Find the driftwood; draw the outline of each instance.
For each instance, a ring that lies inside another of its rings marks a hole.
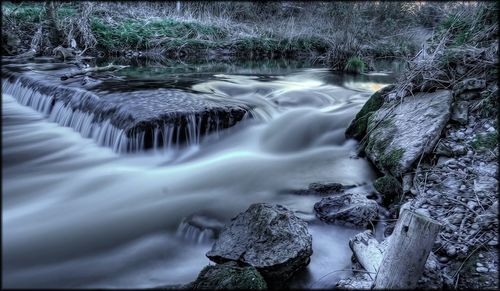
[[[352,251],[358,262],[362,265],[365,270],[369,272],[373,279],[378,270],[383,258],[383,249],[374,236],[371,230],[367,230],[354,236],[354,237],[349,240],[349,245]]]
[[[88,73],[94,73],[108,71],[114,71],[122,69],[127,67],[129,66],[117,65],[107,65],[109,66],[101,67],[92,67],[86,68],[66,74],[60,77],[62,81],[63,80],[67,80],[67,79],[75,77],[75,76],[84,75]]]
[[[402,213],[396,224],[394,231],[390,238],[373,285],[374,289],[392,289],[415,288],[423,273],[425,264],[441,226],[438,222],[428,217],[405,208]]]

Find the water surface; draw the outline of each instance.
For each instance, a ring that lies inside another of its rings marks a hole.
[[[140,288],[185,283],[193,280],[204,265],[211,262],[204,256],[211,246],[211,241],[185,235],[182,220],[192,215],[203,215],[224,223],[255,202],[279,203],[289,208],[309,222],[309,230],[313,237],[313,254],[310,265],[294,282],[294,286],[322,288],[331,287],[344,272],[331,272],[349,268],[351,254],[346,241],[359,230],[323,224],[314,217],[313,206],[321,198],[294,194],[288,190],[304,188],[311,182],[333,182],[359,186],[351,191],[366,191],[376,174],[367,161],[355,157],[356,142],[344,138],[344,130],[370,94],[394,80],[394,73],[386,72],[358,76],[342,75],[311,65],[284,61],[277,64],[267,62],[247,64],[157,65],[137,63],[108,77],[104,74],[89,85],[82,85],[78,79],[69,81],[66,86],[79,86],[102,96],[113,94],[139,94],[152,99],[166,89],[208,95],[212,98],[229,99],[252,105],[256,118],[245,120],[226,132],[208,136],[196,144],[182,146],[177,150],[152,150],[121,155],[72,129],[50,121],[48,116],[22,105],[10,94],[2,94],[3,222],[3,287],[129,287]],[[72,67],[47,60],[17,64],[19,70],[28,70],[33,77],[56,80],[59,73],[67,72]]]

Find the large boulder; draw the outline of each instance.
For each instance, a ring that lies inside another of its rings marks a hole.
[[[223,263],[234,260],[238,263],[255,266],[268,282],[282,282],[290,277],[297,271],[309,263],[312,252],[312,237],[308,232],[307,223],[296,216],[288,209],[280,205],[272,205],[264,203],[257,203],[250,206],[246,211],[239,214],[225,227],[207,255],[209,259],[217,263]]]
[[[352,138],[360,140],[365,136],[368,122],[368,118],[384,104],[384,99],[387,94],[396,86],[392,85],[388,85],[379,90],[371,95],[370,97],[361,109],[357,114],[354,119],[346,130],[345,135],[348,138]]]
[[[236,264],[226,263],[228,264],[208,265],[202,270],[195,281],[187,285],[190,289],[202,289],[206,290],[223,289],[229,290],[238,289],[267,289],[267,285],[265,281],[258,271],[253,266],[247,266],[241,267]]]
[[[432,151],[450,117],[452,98],[451,90],[439,90],[432,93],[418,93],[411,97],[406,97],[401,101],[386,102],[383,106],[368,119],[368,141],[364,149],[367,156],[383,174],[390,174],[396,177],[401,177],[422,155]]]
[[[367,227],[371,221],[377,218],[378,214],[378,206],[376,201],[368,199],[365,195],[358,193],[346,193],[346,194],[331,196],[322,199],[314,205],[314,209],[318,218],[324,221],[342,225],[358,227]]]
[[[59,80],[60,72],[67,72],[72,68],[67,64],[55,64],[29,64],[38,70],[44,71],[44,79],[38,74],[11,64],[2,69],[2,91],[11,94],[21,103],[50,116],[50,120],[58,123],[63,126],[71,127],[86,137],[94,138],[99,145],[108,146],[119,152],[140,151],[151,148],[167,148],[177,144],[197,144],[205,135],[229,128],[251,115],[249,105],[229,98],[215,98],[211,95],[167,87],[160,84],[150,87],[142,81],[104,80],[96,85],[82,89],[81,83],[71,79],[73,83]],[[56,68],[58,73],[53,73]]]

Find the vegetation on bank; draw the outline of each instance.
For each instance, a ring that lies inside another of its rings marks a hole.
[[[379,57],[410,56],[417,51],[422,41],[448,11],[452,11],[455,4],[422,3],[418,5],[410,2],[231,2],[177,2],[143,2],[92,2],[88,1],[72,2],[53,1],[33,2],[2,2],[3,23],[2,28],[2,55],[16,55],[33,49],[37,55],[50,55],[56,46],[73,47],[88,55],[124,55],[131,51],[165,56],[188,57],[202,57],[209,54],[238,55],[248,57],[307,56],[328,64],[334,69],[356,72],[362,72],[369,68],[371,59]]]

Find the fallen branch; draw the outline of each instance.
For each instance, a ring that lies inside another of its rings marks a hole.
[[[109,66],[101,67],[94,67],[86,68],[66,74],[60,77],[62,81],[63,80],[66,80],[73,77],[81,75],[85,75],[89,73],[93,73],[109,71],[116,71],[130,66],[116,65],[107,65]]]

